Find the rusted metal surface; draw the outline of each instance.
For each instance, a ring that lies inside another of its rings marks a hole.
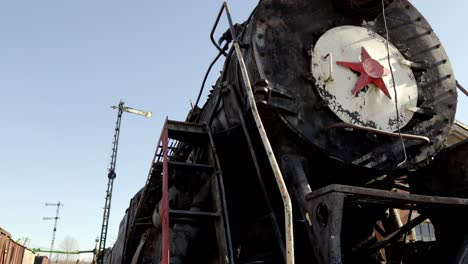
[[[307,213],[315,213],[311,217],[309,224],[312,229],[315,253],[318,263],[342,263],[345,259],[348,261],[356,261],[383,248],[396,241],[410,230],[429,217],[422,214],[393,232],[386,234],[384,238],[372,245],[360,248],[347,255],[343,255],[342,231],[346,208],[350,203],[364,206],[367,204],[371,204],[388,208],[414,208],[427,210],[429,208],[468,208],[468,199],[418,195],[358,187],[339,185],[331,185],[318,190],[313,191],[306,196],[308,203]]]
[[[22,245],[18,243],[11,239],[11,235],[6,231],[0,228],[0,264],[34,264],[34,253]]]
[[[427,216],[423,215],[419,215],[408,223],[392,233],[385,236],[382,240],[375,244],[364,250],[364,252],[359,252],[356,254],[370,254],[375,252],[383,248],[389,244],[396,241],[415,227],[428,218]]]
[[[28,250],[26,248],[14,241],[8,236],[5,234],[0,233],[0,264],[22,264],[23,260],[24,252]]]
[[[359,187],[340,185],[334,184],[310,193],[306,198],[309,200],[334,192],[339,192],[356,198],[363,199],[363,201],[391,202],[396,207],[401,206],[405,208],[411,204],[441,206],[447,206],[451,207],[456,206],[468,206],[468,198],[460,198],[444,197],[424,195],[420,195],[407,193],[387,191],[382,190]]]
[[[7,248],[9,241],[9,235],[7,236],[6,234],[2,233],[0,233],[0,264],[5,264],[6,262],[6,256]]]

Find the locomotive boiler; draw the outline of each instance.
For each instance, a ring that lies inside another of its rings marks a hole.
[[[203,107],[198,107],[200,96],[184,122],[166,121],[145,187],[133,198],[120,227],[118,240],[108,258],[116,263],[293,263],[466,263],[467,233],[466,221],[468,200],[463,198],[468,191],[464,186],[454,194],[448,186],[443,192],[436,192],[431,179],[443,177],[426,168],[443,148],[454,121],[457,101],[456,82],[447,56],[439,40],[424,17],[407,0],[262,0],[244,24],[232,24],[227,4],[221,9],[212,32],[212,40],[219,52],[216,60],[225,57],[223,70]],[[427,223],[429,218],[437,238],[431,241],[409,240],[408,235],[414,227]],[[231,25],[216,43],[213,35],[224,11]],[[468,180],[463,170],[453,177],[462,187]],[[460,157],[467,144],[462,145],[455,156]],[[444,154],[448,161],[455,151]]]

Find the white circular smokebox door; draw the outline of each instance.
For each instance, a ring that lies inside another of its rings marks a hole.
[[[329,30],[321,36],[312,51],[312,74],[316,81],[317,88],[320,95],[328,104],[329,108],[344,122],[378,129],[389,132],[398,131],[395,104],[395,94],[387,58],[386,40],[376,33],[366,28],[354,26],[341,26]],[[401,62],[406,58],[390,43],[390,59],[395,80],[400,118],[400,128],[404,127],[411,119],[414,113],[407,109],[414,109],[417,103],[418,95],[418,89],[413,72],[407,65]],[[359,64],[363,65],[361,72],[346,66],[340,62]],[[361,91],[352,94],[358,83],[368,83]],[[388,91],[389,98],[380,87],[383,83]],[[381,81],[380,85],[376,85],[380,76]],[[365,73],[370,79],[365,76],[360,77]]]

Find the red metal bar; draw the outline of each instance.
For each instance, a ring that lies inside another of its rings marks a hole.
[[[168,119],[167,116],[164,125],[162,129],[160,137],[157,143],[154,155],[150,165],[150,167],[146,183],[142,194],[139,200],[136,208],[136,212],[133,218],[133,223],[135,223],[139,215],[144,202],[149,191],[149,187],[154,179],[153,180],[152,174],[154,167],[154,163],[161,161],[158,157],[158,152],[162,147],[163,155],[163,178],[162,203],[161,213],[162,229],[162,246],[161,263],[166,264],[170,264],[169,253],[169,217],[168,194],[168,174],[167,170],[168,152],[168,130],[167,123]],[[132,226],[129,232],[129,238],[133,237],[133,234],[135,230],[133,226]]]
[[[154,164],[157,160],[158,151],[160,148],[160,146],[162,139],[163,132],[165,127],[163,127],[161,134],[156,146],[154,155],[152,160],[150,164],[150,167],[145,185],[145,187],[143,193],[138,202],[136,209],[136,214],[135,214],[132,222],[135,223],[139,212],[143,202],[146,197],[146,195],[148,188],[147,188],[150,184],[153,167]]]
[[[163,159],[163,173],[162,186],[161,213],[162,235],[162,243],[161,264],[170,264],[169,243],[169,212],[168,189],[168,140],[167,117],[165,122],[162,134]]]
[[[162,140],[164,133],[165,129],[166,131],[168,126],[164,125],[157,143],[154,155],[150,165],[150,169],[149,170],[148,175],[143,192],[138,202],[135,215],[134,215],[132,223],[136,223],[136,221],[138,217],[141,210],[142,205],[146,198],[152,177],[151,177],[155,162],[159,161],[157,155],[158,157],[158,151],[160,148]],[[129,237],[132,237],[134,229],[132,227],[129,234]],[[167,116],[165,124],[167,123]]]

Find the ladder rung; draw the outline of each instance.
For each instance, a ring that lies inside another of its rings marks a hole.
[[[206,164],[188,163],[184,162],[168,161],[169,169],[173,169],[178,170],[178,169],[183,170],[189,170],[193,169],[199,171],[203,171],[210,172],[214,170],[214,168],[210,165]],[[163,163],[162,162],[158,162],[153,166],[156,168],[162,168]]]
[[[220,216],[220,213],[218,212],[213,212],[195,211],[183,210],[179,210],[169,209],[170,217],[181,218],[215,218]]]

